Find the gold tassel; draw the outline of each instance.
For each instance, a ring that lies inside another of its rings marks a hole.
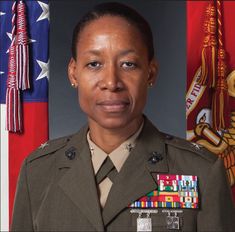
[[[211,80],[212,80],[210,84],[210,87],[214,88],[216,84],[215,85],[216,79],[216,47],[213,46],[212,49],[212,62],[211,60],[212,64],[212,76]]]
[[[216,72],[216,53],[217,49],[216,30],[216,15],[215,6],[211,4],[208,5],[206,12],[206,18],[204,23],[204,27],[205,35],[203,47],[201,55],[201,74],[197,82],[201,85],[207,85],[211,88],[215,88]]]
[[[218,0],[216,2],[217,18],[217,22],[218,48],[216,56],[217,56],[217,76],[216,85],[212,102],[212,107],[213,125],[214,129],[219,130],[225,129],[228,128],[230,119],[230,109],[229,104],[228,87],[226,78],[227,74],[226,56],[226,52],[224,48],[223,39],[223,28],[222,5],[222,1]]]
[[[212,102],[213,122],[213,128],[217,130],[226,129],[228,126],[229,121],[228,119],[229,115],[229,111],[228,98],[227,84],[226,79],[219,77],[216,88],[213,98]]]
[[[201,74],[199,80],[198,78],[198,83],[201,85],[205,85],[207,74],[208,73],[206,64],[205,49],[204,47],[202,50],[201,59],[202,59],[201,70]]]

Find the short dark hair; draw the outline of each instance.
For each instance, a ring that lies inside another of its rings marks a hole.
[[[128,6],[125,5],[120,3],[114,2],[107,2],[109,3],[104,3],[96,5],[96,6],[84,15],[81,19],[76,25],[73,32],[72,43],[72,56],[75,60],[77,55],[76,52],[76,46],[81,32],[83,28],[91,22],[102,17],[106,15],[117,16],[124,18],[126,20],[134,25],[139,31],[148,50],[148,57],[150,61],[154,56],[154,52],[153,37],[151,29],[149,23],[136,11]]]

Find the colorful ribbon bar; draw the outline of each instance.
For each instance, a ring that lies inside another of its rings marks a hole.
[[[158,188],[157,189],[140,198],[129,205],[130,208],[198,208],[198,187],[197,176],[187,175],[169,175],[157,174],[156,176]]]

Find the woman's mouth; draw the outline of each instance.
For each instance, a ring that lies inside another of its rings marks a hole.
[[[99,101],[97,104],[103,111],[115,113],[122,112],[126,110],[130,104],[130,102],[125,100],[106,100],[102,101]]]

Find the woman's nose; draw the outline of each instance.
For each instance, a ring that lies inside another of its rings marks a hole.
[[[104,90],[108,90],[113,92],[122,90],[124,87],[123,83],[120,76],[120,72],[117,67],[114,66],[116,65],[111,65],[107,67],[106,67],[103,72],[102,77],[99,84],[100,89]]]

